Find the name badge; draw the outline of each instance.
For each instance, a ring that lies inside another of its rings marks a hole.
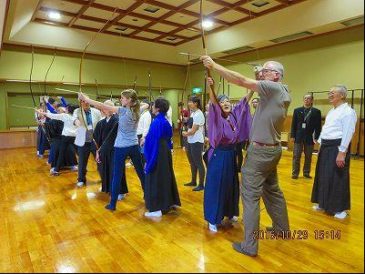
[[[302,123],[302,128],[305,129],[306,127],[306,123]]]
[[[92,125],[88,125],[87,128],[88,130],[92,130],[93,129]]]

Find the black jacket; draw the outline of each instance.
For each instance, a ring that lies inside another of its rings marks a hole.
[[[304,107],[301,107],[294,110],[291,129],[291,137],[295,139],[295,143],[299,143],[303,142],[306,144],[313,144],[313,136],[317,141],[321,132],[321,111],[317,109],[312,107],[310,113],[304,122],[305,116]],[[305,123],[307,127],[303,128],[302,124]]]

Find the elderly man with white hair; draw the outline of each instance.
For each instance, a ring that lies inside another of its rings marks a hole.
[[[273,227],[267,228],[274,233],[284,232],[289,230],[289,223],[286,202],[278,183],[277,168],[282,153],[281,142],[281,133],[291,99],[287,85],[281,84],[281,80],[284,74],[284,69],[283,65],[277,62],[273,61],[266,62],[261,71],[262,77],[258,80],[251,79],[233,71],[227,69],[216,63],[208,56],[202,56],[201,59],[206,67],[214,70],[220,75],[230,82],[258,93],[260,98],[260,103],[257,108],[253,121],[250,134],[250,145],[247,151],[247,156],[242,169],[242,195],[244,207],[244,241],[233,243],[233,248],[237,251],[249,256],[256,256],[258,252],[259,226],[260,216],[260,198],[262,197],[266,208],[273,222]]]
[[[330,91],[328,96],[329,100],[333,107],[329,112],[327,116],[318,141],[321,144],[318,158],[314,183],[312,193],[312,202],[317,204],[312,207],[316,210],[323,210],[328,213],[339,219],[344,219],[347,215],[346,210],[350,210],[350,182],[349,173],[350,151],[349,149],[351,140],[355,131],[357,119],[356,112],[346,103],[347,89],[344,85],[335,85]]]

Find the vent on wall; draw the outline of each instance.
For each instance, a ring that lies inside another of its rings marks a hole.
[[[348,20],[342,22],[340,23],[348,27],[350,26],[361,25],[359,24],[364,24],[364,16],[360,16],[362,17],[359,17]]]
[[[285,36],[270,40],[272,42],[277,43],[281,43],[290,41],[306,37],[310,36],[314,33],[312,33],[308,31],[304,31],[306,32],[302,32],[290,35]]]
[[[269,4],[269,2],[264,0],[258,0],[251,3],[251,4],[256,7],[260,8]]]
[[[237,48],[230,50],[222,52],[229,55],[236,54],[246,52],[254,49],[254,47],[246,46],[238,48]]]

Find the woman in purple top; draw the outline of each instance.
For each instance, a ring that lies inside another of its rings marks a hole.
[[[204,210],[205,220],[207,220],[209,225],[209,230],[217,233],[217,224],[221,223],[225,216],[232,220],[236,220],[239,213],[238,203],[239,201],[239,183],[237,170],[236,153],[235,148],[237,143],[241,142],[248,139],[251,122],[251,116],[248,103],[253,93],[251,92],[245,97],[233,108],[228,97],[222,94],[216,99],[213,92],[210,89],[209,122],[209,128],[208,135],[211,147],[208,158],[209,157],[205,191],[204,196]],[[208,78],[209,85],[213,84],[213,80]]]

